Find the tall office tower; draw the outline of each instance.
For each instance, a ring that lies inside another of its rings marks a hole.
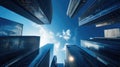
[[[120,28],[115,28],[111,29],[108,29],[104,30],[104,37],[107,38],[119,38],[120,36]]]
[[[89,52],[89,55],[94,54],[91,56],[93,56],[98,60],[104,64],[108,67],[111,67],[109,66],[114,67],[112,66],[119,67],[120,65],[119,66],[120,60],[120,45],[119,47],[120,43],[120,39],[118,38],[100,38],[96,37],[98,38],[92,38],[89,40],[81,40],[81,47],[85,49],[87,53],[88,52]]]
[[[57,67],[57,56],[54,56],[52,60],[51,67]]]
[[[32,21],[38,24],[50,24],[52,19],[52,7],[51,0],[1,0],[0,3],[0,5],[16,13],[21,15],[22,16],[23,16]]]
[[[21,36],[22,34],[23,28],[23,24],[22,24],[12,21],[2,18],[0,18],[0,36]]]
[[[90,8],[87,8],[83,15],[82,14],[79,18],[79,26],[80,26],[88,24],[96,24],[96,28],[97,27],[108,25],[111,25],[109,24],[120,22],[120,18],[119,20],[120,16],[119,17],[120,13],[120,1],[118,0],[110,0],[109,2],[106,0],[97,0],[93,1],[93,2],[91,6],[88,7]]]
[[[118,67],[120,66],[119,63],[120,63],[120,59],[117,58],[120,58],[120,57],[119,53],[120,55],[119,48],[120,50],[119,43],[120,45],[119,40],[120,42],[119,36],[120,36],[119,32],[120,24],[119,25],[120,19],[119,20],[120,16],[120,1],[118,0],[110,0],[109,2],[106,0],[95,0],[94,2],[93,0],[92,6],[91,4],[84,13],[84,14],[81,15],[79,19],[79,28],[77,30],[78,34],[77,32],[77,38],[79,38],[75,40],[81,40],[79,41],[78,41],[80,45],[80,48],[82,48],[84,53],[85,52],[89,54],[87,55],[93,57],[92,59],[88,58],[89,61],[94,59],[95,60],[97,60],[90,63],[93,63],[97,61],[104,65],[105,66],[110,67],[114,67],[112,66]],[[94,67],[98,67],[97,64],[92,64],[97,66],[92,66]],[[102,67],[103,67],[103,66],[99,66]]]
[[[76,32],[77,32],[76,40],[78,40],[78,43],[76,44],[79,44],[79,40],[84,39],[88,39],[92,37],[104,37],[104,30],[115,28],[119,28],[120,26],[119,27],[120,18],[119,20],[120,16],[119,17],[120,13],[120,1],[118,0],[110,0],[109,2],[106,0],[92,0],[90,1],[88,0],[89,3],[85,3],[90,6],[85,6],[84,9],[85,9],[83,14],[81,16],[80,14],[79,21],[79,27],[78,27]],[[91,3],[90,5],[88,4]],[[90,34],[87,34],[88,33]]]
[[[103,67],[106,66],[100,62],[86,52],[80,47],[75,45],[67,45],[66,48],[67,52],[66,50],[66,55],[67,59],[66,57],[65,67],[100,67],[98,66]]]
[[[52,44],[46,44],[45,46],[41,47],[38,55],[29,66],[32,67],[51,67],[51,65],[53,57],[53,49],[54,45]]]
[[[1,36],[0,39],[0,48],[3,49],[11,50],[16,49],[20,49],[31,50],[35,50],[39,48],[39,44],[40,38],[39,36]],[[1,50],[0,49],[0,51],[1,51]]]
[[[32,59],[33,61],[34,57],[35,56],[39,53],[38,48],[39,50],[39,45],[40,37],[38,36],[0,36],[0,54],[1,52],[0,57],[1,60],[0,61],[1,65],[4,65],[9,67],[10,66],[14,66],[19,65],[28,66]],[[28,62],[25,62],[26,61]]]
[[[87,0],[70,0],[67,11],[67,15],[70,17],[73,17],[79,10],[84,4],[86,1]]]

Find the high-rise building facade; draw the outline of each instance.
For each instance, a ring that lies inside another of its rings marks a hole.
[[[57,56],[54,56],[52,60],[51,67],[57,67]]]
[[[52,62],[53,58],[53,49],[54,45],[52,44],[46,44],[45,46],[41,47],[38,55],[29,66],[32,67],[51,67]]]
[[[119,20],[120,16],[120,1],[118,0],[110,0],[109,2],[105,0],[94,0],[94,1],[90,3],[92,3],[79,18],[79,27],[77,29],[77,35],[76,40],[81,40],[76,42],[80,42],[76,44],[80,44],[80,48],[84,51],[80,52],[83,53],[81,52],[87,53],[86,57],[89,61],[92,60],[96,60],[95,61],[96,62],[100,62],[96,64],[95,64],[94,61],[90,64],[96,65],[92,67],[97,67],[98,64],[103,65],[102,67],[105,66],[109,67],[112,66],[110,67],[116,66],[114,67],[119,67],[120,59],[117,58],[120,58],[119,55],[119,51],[120,47],[118,46],[119,44],[119,39],[120,41],[119,36],[120,36],[119,31],[120,25],[119,27],[120,23],[119,25],[120,19]],[[90,55],[93,58],[89,58]]]
[[[84,4],[86,1],[87,0],[70,0],[67,11],[67,15],[70,17],[73,17],[79,10]]]
[[[0,36],[21,36],[22,34],[23,28],[23,24],[12,21],[2,18],[0,18]]]
[[[21,65],[22,67],[22,65],[26,66],[30,65],[29,64],[39,52],[38,49],[39,51],[39,45],[40,37],[38,36],[0,36],[0,54],[1,52],[0,56],[0,60],[1,58],[0,63],[1,63],[0,65],[3,66],[9,66],[7,67],[12,66]],[[26,61],[28,62],[25,62]]]
[[[89,5],[89,3],[85,3],[88,4],[89,6],[85,6],[87,7],[83,9],[85,9],[83,14],[81,16],[80,14],[79,21],[79,27],[78,27],[76,32],[77,36],[76,38],[78,38],[75,40],[88,39],[92,37],[111,37],[109,36],[114,37],[119,37],[119,30],[117,33],[117,31],[113,33],[114,32],[110,33],[106,33],[108,32],[108,29],[112,29],[111,30],[115,28],[120,28],[119,24],[120,20],[119,17],[120,19],[119,14],[120,16],[120,1],[118,0],[110,0],[109,2],[105,0],[93,0],[89,1],[89,0],[87,1],[92,3]],[[78,42],[77,44],[81,41],[76,41]],[[85,33],[90,33],[88,34]]]
[[[0,3],[0,5],[12,11],[25,17],[30,20],[31,20],[36,23],[39,24],[50,24],[52,19],[52,7],[51,0],[9,0],[11,1],[7,0],[1,0]]]
[[[96,57],[93,57],[83,50],[80,46],[72,45],[67,45],[66,48],[67,52],[66,50],[66,58],[67,56],[66,60],[65,67],[100,67],[98,66],[103,67],[106,66],[100,62],[99,61],[94,58]]]
[[[14,50],[14,49],[18,50],[19,49],[23,49],[31,51],[33,51],[37,49],[39,49],[39,45],[40,37],[38,36],[1,36],[0,39],[0,47],[1,51],[0,49],[1,52],[3,48],[4,51],[4,49],[9,51],[10,50]]]
[[[118,15],[120,11],[120,6],[119,8],[120,4],[120,1],[118,0],[110,0],[109,2],[105,0],[97,0],[94,2],[93,0],[94,3],[90,6],[89,7],[86,11],[81,17],[80,15],[79,22],[79,26],[86,24],[95,23],[96,23],[96,27],[107,25],[112,24],[110,23],[115,23],[119,21],[119,15]]]
[[[119,67],[120,59],[119,60],[120,56],[119,54],[120,52],[119,48],[120,48],[119,46],[120,42],[119,43],[120,39],[118,38],[92,38],[89,40],[81,40],[81,47],[82,47],[88,51],[90,55],[91,54],[94,54],[91,56],[95,56],[97,60],[98,60],[107,66],[114,66]]]

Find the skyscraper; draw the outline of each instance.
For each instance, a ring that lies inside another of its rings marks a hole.
[[[29,64],[39,52],[38,49],[39,51],[39,45],[40,37],[38,36],[0,36],[0,57],[1,61],[0,59],[1,67],[2,65],[5,66],[12,66],[21,65],[28,66]],[[28,59],[29,61],[25,63],[25,61],[27,61]]]
[[[90,7],[89,5],[89,9],[88,7],[84,14],[79,17],[79,26],[86,25],[84,24],[89,24],[93,23],[94,24],[95,22],[97,28],[98,27],[108,25],[114,23],[119,22],[119,18],[120,6],[120,1],[118,0],[110,0],[109,2],[105,0],[96,0],[95,2],[93,1],[94,2]]]
[[[51,67],[57,67],[57,57],[55,55],[52,60]]]
[[[12,21],[2,18],[0,18],[0,36],[21,36],[22,34],[23,28],[23,24]]]
[[[84,4],[86,1],[87,0],[70,0],[67,11],[67,15],[70,17],[73,17],[79,10]]]
[[[119,18],[120,12],[120,1],[118,0],[110,0],[109,2],[105,0],[97,0],[93,1],[92,5],[87,8],[85,12],[79,17],[79,27],[76,31],[80,33],[77,33],[77,38],[80,38],[75,40],[80,40],[79,43],[80,41],[79,45],[80,43],[80,48],[82,48],[83,52],[87,53],[88,54],[86,58],[88,57],[89,60],[93,60],[94,59],[95,61],[96,62],[100,62],[98,63],[93,65],[97,65],[95,67],[99,64],[105,66],[114,66],[119,67],[120,60],[116,58],[120,58],[119,55],[119,49],[120,47],[118,46],[119,44],[119,35],[120,37],[119,30],[119,26],[120,28],[119,24],[120,20],[119,21],[120,16]],[[93,58],[89,58],[89,56],[93,57]],[[94,63],[94,62],[90,62],[93,63]]]
[[[93,57],[86,52],[80,47],[75,45],[67,45],[66,48],[67,51],[66,56],[67,57],[66,60],[65,67],[100,67],[98,66],[102,67],[106,66],[100,62],[99,61],[94,58],[96,57]]]
[[[39,45],[40,37],[38,36],[0,36],[0,48],[3,49],[10,50],[19,49],[23,49],[31,51],[33,50],[33,51],[37,49],[39,49]],[[1,49],[0,51],[2,51]]]
[[[81,47],[82,47],[88,51],[89,51],[89,54],[93,54],[96,55],[96,59],[98,60],[107,66],[114,66],[119,67],[120,59],[119,60],[120,56],[119,54],[120,52],[119,50],[120,46],[119,48],[120,41],[119,43],[120,39],[118,38],[104,38],[100,37],[102,38],[92,38],[89,40],[81,40]]]
[[[46,44],[45,46],[41,47],[38,55],[29,66],[32,67],[36,67],[34,66],[41,67],[51,67],[51,65],[53,58],[53,49],[54,45],[52,44]]]
[[[1,0],[0,3],[0,5],[16,13],[21,15],[38,24],[50,24],[52,19],[52,7],[51,0],[9,0],[11,1],[7,0]]]

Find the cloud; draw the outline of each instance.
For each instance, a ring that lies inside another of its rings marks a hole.
[[[70,31],[71,33],[70,29],[69,29],[65,31],[63,30],[62,34],[58,33],[55,35],[66,40],[67,41],[71,38],[71,34]]]
[[[59,48],[61,43],[58,41],[57,40],[55,37],[55,34],[54,33],[43,26],[39,25],[33,23],[32,25],[35,27],[37,28],[35,29],[38,29],[37,35],[40,36],[40,47],[41,47],[49,43],[53,43],[54,45],[54,53],[53,51],[54,55],[57,55],[59,52]]]
[[[35,27],[37,27],[35,28],[39,30],[36,32],[39,37],[40,35],[40,47],[41,47],[47,44],[48,43],[58,43],[58,40],[57,42],[54,36],[54,33],[43,26],[42,25],[38,25],[34,23],[32,25]]]

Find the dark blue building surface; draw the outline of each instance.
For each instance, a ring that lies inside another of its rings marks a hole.
[[[0,5],[12,11],[14,11],[14,12],[19,14],[25,17],[30,20],[31,20],[36,23],[39,24],[50,24],[52,19],[52,5],[51,0],[9,0],[11,1],[7,0],[1,0],[0,3]]]
[[[39,45],[40,37],[36,36],[0,36],[0,60],[1,58],[0,63],[0,65],[3,66],[16,66],[23,65],[28,66],[29,64],[38,53],[39,51]]]
[[[64,67],[64,64],[62,63],[57,63],[57,67]]]
[[[23,24],[12,21],[2,18],[0,18],[0,36],[21,36],[22,34],[23,28]]]
[[[57,67],[57,56],[54,56],[52,60],[51,67]]]
[[[120,46],[119,47],[120,43],[120,39],[118,38],[93,38],[89,40],[81,40],[81,47],[84,47],[82,48],[89,49],[87,50],[93,52],[93,54],[95,54],[97,59],[108,66],[114,66],[118,67],[120,62],[120,48],[119,50]]]
[[[52,65],[51,66],[52,62],[53,60],[54,62],[53,55],[53,49],[54,45],[52,44],[46,44],[45,46],[41,47],[39,53],[35,59],[33,60],[29,66],[30,67],[44,67],[42,66],[47,67],[51,67]],[[54,64],[54,63],[53,62],[53,64]]]
[[[90,66],[95,67],[100,67],[98,66],[102,67],[105,67],[105,65],[103,64],[94,57],[90,55],[86,52],[80,47],[75,45],[67,45],[66,50],[67,48],[67,53],[66,58],[67,56],[66,60],[65,67],[92,67]]]

